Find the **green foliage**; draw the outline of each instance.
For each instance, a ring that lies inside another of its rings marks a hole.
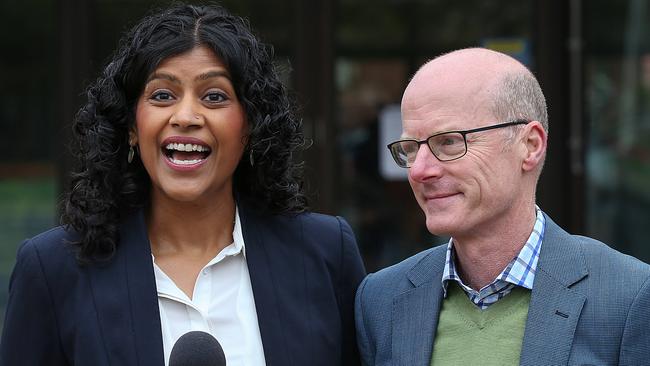
[[[55,225],[56,221],[56,186],[55,179],[53,178],[0,180],[0,320],[4,318],[9,278],[15,262],[16,251],[18,247],[25,239],[35,235]]]

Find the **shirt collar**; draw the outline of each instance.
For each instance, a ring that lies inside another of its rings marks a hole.
[[[238,207],[236,205],[235,215],[235,219],[232,236],[233,236],[233,243],[232,243],[226,247],[211,260],[206,266],[206,267],[219,261],[227,256],[236,255],[241,252],[246,258],[245,242],[244,242],[239,213]],[[155,264],[155,258],[152,252],[151,254]]]
[[[232,236],[233,236],[233,243],[232,243],[226,247],[211,260],[206,266],[206,268],[220,261],[226,257],[241,254],[246,258],[245,243],[244,243],[238,206],[236,208],[235,215],[235,219]]]
[[[494,281],[483,288],[479,293],[491,288],[502,288],[505,286],[493,286],[499,282],[505,282],[532,290],[542,242],[543,241],[545,225],[545,218],[540,208],[536,206],[536,220],[532,231],[527,241],[518,254],[495,279]],[[445,265],[442,278],[443,296],[447,297],[447,289],[448,281],[456,281],[466,292],[472,289],[463,283],[456,270],[455,265],[455,251],[453,245],[453,237],[448,241]]]
[[[233,232],[234,246],[237,253],[241,251],[245,258],[246,254],[245,242],[244,242],[239,211],[238,207],[236,205],[235,218],[235,222]]]
[[[236,206],[235,217],[235,221],[233,231],[233,243],[232,243],[223,249],[211,260],[205,265],[203,269],[208,268],[224,259],[225,257],[237,255],[241,253],[246,259],[245,248],[238,208]],[[186,301],[188,304],[192,302],[182,293],[169,277],[156,264],[154,255],[151,253],[157,289],[158,294],[168,296],[176,299],[180,301]]]

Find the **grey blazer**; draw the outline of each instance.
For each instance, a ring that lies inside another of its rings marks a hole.
[[[520,359],[520,365],[650,365],[650,266],[632,257],[624,255],[593,239],[569,235],[546,216],[546,228],[531,297]],[[429,365],[441,303],[443,296],[441,281],[445,260],[446,244],[422,252],[397,264],[366,277],[357,290],[355,309],[358,344],[364,365],[423,366]]]

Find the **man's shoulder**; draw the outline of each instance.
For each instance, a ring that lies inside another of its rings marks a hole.
[[[588,279],[573,288],[584,288],[587,293],[593,292],[592,285],[602,289],[615,289],[620,296],[624,293],[634,297],[636,293],[650,278],[650,265],[632,256],[622,253],[608,245],[596,239],[584,236],[569,234],[550,220],[546,222],[548,231],[545,235],[540,256],[540,265],[547,272],[553,276],[563,276],[567,273],[584,273]]]
[[[371,293],[378,291],[383,291],[400,292],[412,286],[408,277],[409,273],[416,267],[422,266],[426,269],[430,269],[436,263],[444,267],[445,254],[446,252],[446,244],[428,249],[418,253],[400,262],[380,270],[367,276],[364,282],[365,291]],[[432,276],[429,280],[436,280]]]
[[[582,250],[588,263],[588,266],[593,270],[605,269],[646,277],[650,275],[650,265],[630,255],[622,253],[606,244],[593,238],[577,235],[572,235],[572,237]]]
[[[550,240],[558,242],[562,242],[561,247],[572,246],[579,248],[587,263],[590,270],[606,269],[623,270],[623,272],[636,272],[647,275],[650,274],[650,265],[632,256],[620,252],[609,245],[594,238],[580,235],[575,235],[568,233],[547,217],[547,228],[549,231],[544,240]]]
[[[377,281],[387,280],[404,275],[417,264],[424,260],[442,253],[443,257],[446,250],[446,244],[445,244],[422,251],[388,267],[384,268],[373,274]]]

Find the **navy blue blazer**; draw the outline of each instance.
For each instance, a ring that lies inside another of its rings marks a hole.
[[[520,365],[532,366],[587,365],[650,365],[650,266],[632,257],[624,255],[593,239],[567,234],[546,215],[546,228],[531,296],[520,358]],[[368,276],[361,284],[357,295],[356,314],[359,347],[364,365],[426,366],[430,364],[443,294],[441,281],[446,258],[446,244],[422,252],[400,263]],[[480,365],[480,354],[476,362]]]
[[[157,295],[150,247],[142,212],[125,219],[120,226],[120,242],[114,257],[106,263],[78,266],[72,248],[66,244],[74,235],[59,227],[26,241],[19,250],[9,289],[9,298],[0,348],[0,365],[82,365],[95,366],[164,365],[164,357]],[[353,305],[356,288],[366,273],[350,226],[342,218],[310,213],[295,215],[262,216],[240,204],[239,209],[250,275],[266,362],[268,366],[305,365],[359,365],[355,339]]]

